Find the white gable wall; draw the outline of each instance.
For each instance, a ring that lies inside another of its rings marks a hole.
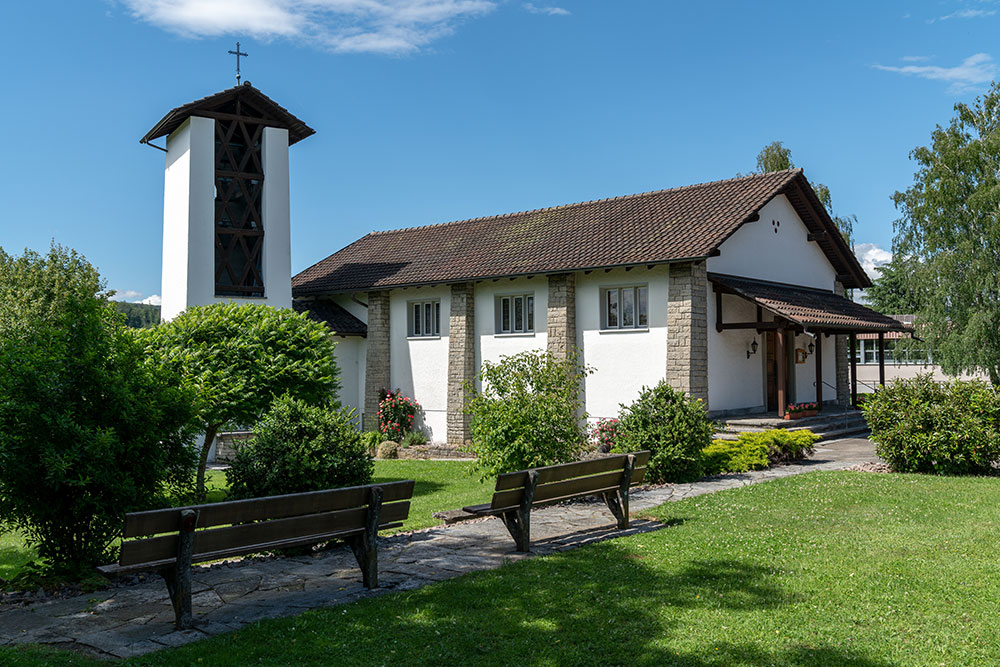
[[[652,387],[664,379],[666,372],[667,338],[668,266],[658,266],[651,269],[637,268],[630,271],[618,269],[607,272],[600,270],[585,274],[581,272],[576,274],[577,342],[583,352],[583,362],[596,370],[584,380],[585,408],[592,419],[617,417],[622,402],[627,405],[637,398],[643,386]],[[649,312],[649,327],[645,330],[601,331],[601,288],[648,284]]]
[[[808,230],[784,195],[779,195],[762,208],[758,222],[745,224],[720,246],[720,255],[706,260],[709,273],[719,273],[829,290],[834,290],[836,271],[817,244],[807,240]],[[716,331],[716,303],[715,294],[710,283],[708,289],[709,406],[713,412],[763,407],[766,401],[764,337],[751,330]],[[795,364],[791,400],[795,402],[815,401],[815,359],[810,355],[804,364]],[[754,305],[734,297],[724,297],[725,322],[752,321],[756,317]],[[834,338],[830,337],[823,340],[823,381],[835,386]],[[795,346],[804,349],[813,339],[809,336],[796,336]],[[746,353],[755,337],[758,343],[758,352],[747,360]],[[824,400],[834,400],[837,392],[833,387],[824,387]]]

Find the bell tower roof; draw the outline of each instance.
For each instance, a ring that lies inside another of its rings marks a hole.
[[[175,130],[190,116],[199,116],[213,118],[233,119],[238,116],[270,127],[287,129],[289,146],[312,135],[315,131],[298,118],[254,87],[247,81],[242,84],[175,108],[170,111],[140,139],[140,143],[147,143],[154,139],[171,134]]]

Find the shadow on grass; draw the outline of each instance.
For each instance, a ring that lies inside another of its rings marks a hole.
[[[427,480],[415,480],[413,495],[415,497],[434,494],[446,488],[446,484],[439,482]],[[385,484],[412,479],[414,477],[394,477],[376,476],[371,483],[376,484]]]
[[[801,600],[779,587],[770,568],[724,559],[698,560],[671,572],[668,556],[642,553],[641,536],[634,549],[607,542],[564,554],[507,564],[498,570],[471,575],[418,590],[366,600],[349,606],[312,611],[298,618],[265,622],[242,631],[162,654],[162,664],[186,664],[196,658],[209,662],[225,657],[232,665],[274,659],[273,647],[282,646],[282,660],[297,664],[322,664],[334,654],[342,664],[475,665],[848,665],[875,667],[891,664],[868,658],[862,653],[833,646],[782,642],[781,638],[760,632],[741,644],[726,627],[745,626],[747,615],[777,609]]]

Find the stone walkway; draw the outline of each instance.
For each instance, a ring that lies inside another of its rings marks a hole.
[[[63,599],[0,606],[0,644],[39,643],[108,658],[123,658],[196,641],[210,635],[232,631],[257,620],[298,614],[313,608],[333,606],[393,591],[412,589],[474,571],[498,568],[506,562],[575,548],[586,543],[660,529],[660,523],[635,519],[628,531],[617,531],[603,502],[580,502],[541,509],[532,513],[533,554],[513,552],[513,542],[499,520],[487,519],[393,535],[379,540],[380,588],[369,592],[361,586],[360,571],[349,549],[344,546],[309,556],[290,558],[259,558],[195,567],[193,575],[193,607],[199,628],[183,632],[172,631],[173,614],[162,578],[151,574],[143,582]],[[817,470],[843,469],[862,462],[876,460],[871,442],[861,439],[822,442],[811,460],[763,471],[721,476],[690,484],[671,485],[633,492],[630,503],[633,512],[676,500]]]

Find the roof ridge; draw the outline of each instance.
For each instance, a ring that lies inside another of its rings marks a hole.
[[[440,223],[434,223],[387,230],[374,230],[365,236],[392,234],[417,230],[424,230],[475,222],[482,222],[539,213],[570,209],[595,204],[641,198],[659,194],[697,189],[737,181],[768,177],[778,174],[786,174],[803,173],[803,168],[796,168],[778,171],[747,175],[675,187],[572,203],[493,215],[462,219]]]

